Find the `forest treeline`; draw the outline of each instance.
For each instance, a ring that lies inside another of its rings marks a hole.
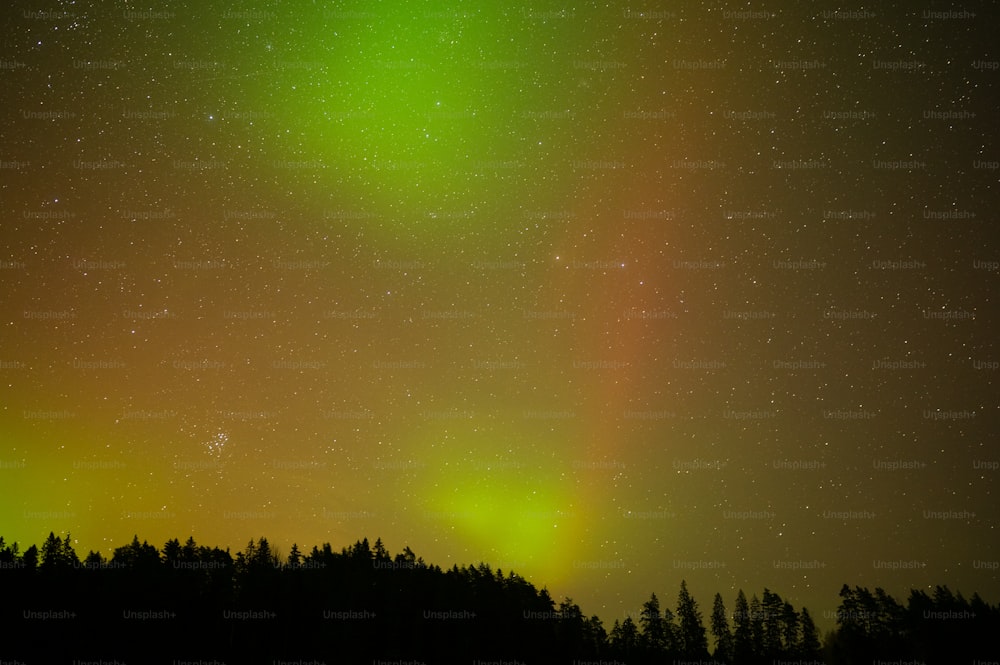
[[[709,664],[752,665],[858,664],[885,661],[933,663],[995,662],[1000,651],[1000,609],[973,595],[969,600],[941,585],[930,594],[914,589],[904,604],[879,589],[842,586],[836,629],[821,640],[809,610],[796,608],[769,589],[748,598],[740,589],[730,612],[719,593],[704,611],[681,580],[673,610],[652,594],[635,616],[625,616],[608,628],[568,598],[558,602],[519,575],[480,564],[443,569],[425,562],[408,547],[393,557],[378,539],[372,545],[367,538],[336,551],[327,543],[303,553],[295,544],[284,557],[262,536],[238,553],[171,538],[161,549],[138,539],[115,549],[110,559],[92,550],[81,561],[68,533],[63,539],[51,532],[40,548],[0,542],[1,635],[0,658],[3,662],[206,663],[370,663],[374,665],[408,665],[446,663],[517,665],[564,662],[579,665]]]

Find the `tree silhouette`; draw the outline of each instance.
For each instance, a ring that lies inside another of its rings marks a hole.
[[[296,543],[293,543],[287,558],[286,565],[293,568],[299,567],[302,563],[302,556]]]
[[[733,662],[734,652],[733,636],[730,630],[728,618],[722,597],[719,593],[716,593],[713,600],[713,606],[710,624],[713,637],[715,641],[715,649],[713,656],[715,660],[727,663]]]
[[[677,615],[679,623],[678,632],[678,645],[680,654],[685,658],[692,659],[700,659],[709,657],[706,632],[697,603],[687,590],[686,581],[682,580],[680,586],[677,604]]]
[[[161,561],[159,551],[145,540],[140,543],[136,534],[129,545],[115,548],[111,562],[126,568],[152,571],[158,568]]]
[[[663,616],[657,596],[653,593],[650,598],[643,605],[639,620],[641,644],[648,657],[657,658],[665,654],[670,646],[669,641],[667,620]]]
[[[610,642],[613,652],[618,658],[629,659],[633,658],[639,654],[641,648],[639,630],[635,623],[631,617],[626,617],[620,624],[617,619],[615,622],[609,636]]]
[[[493,570],[486,562],[447,569],[426,563],[407,547],[394,557],[379,538],[372,547],[366,538],[337,551],[327,542],[305,554],[294,544],[286,558],[264,536],[251,541],[234,558],[229,551],[170,538],[160,550],[135,536],[130,543],[114,549],[110,562],[100,552],[90,551],[80,566],[70,535],[59,537],[52,531],[39,548],[33,544],[24,551],[0,538],[0,584],[8,605],[20,610],[4,616],[5,654],[31,653],[38,662],[68,662],[81,653],[95,653],[107,646],[107,635],[114,635],[116,654],[122,661],[149,662],[152,648],[171,650],[182,659],[196,651],[222,662],[277,661],[305,652],[335,662],[369,663],[374,660],[464,663],[487,658],[505,661],[564,663],[617,660],[623,663],[708,662],[707,636],[698,603],[681,580],[676,615],[661,607],[655,592],[643,606],[638,626],[630,615],[606,632],[598,616],[588,617],[569,597],[556,604],[545,587],[539,589],[512,571]],[[829,665],[900,661],[930,664],[995,660],[1000,609],[975,594],[969,599],[945,586],[911,591],[905,606],[882,589],[842,586],[836,627],[822,648],[812,616],[765,587],[761,598],[737,592],[731,628],[722,595],[714,594],[711,619],[715,661],[734,665],[824,661]],[[69,621],[36,620],[52,609]]]
[[[568,650],[566,655],[575,658],[583,657],[586,653],[593,653],[587,650],[587,637],[585,633],[585,620],[581,610],[570,598],[566,598],[559,604],[558,611],[559,616],[558,627],[561,643],[567,645]]]
[[[821,654],[821,645],[816,627],[810,614],[807,608],[802,608],[799,616],[800,634],[800,639],[797,656],[803,660],[815,660],[819,658]]]
[[[372,552],[372,556],[375,562],[382,563],[386,563],[391,561],[391,557],[380,538],[378,538],[375,543]]]
[[[765,654],[764,645],[765,628],[764,627],[764,613],[762,604],[755,593],[751,598],[749,606],[751,643],[753,656],[751,662],[763,662]]]
[[[31,572],[37,571],[39,556],[39,554],[37,546],[31,545],[23,553],[21,561],[25,569]]]
[[[751,621],[750,607],[744,592],[740,588],[735,602],[734,613],[734,662],[741,665],[754,662],[755,652],[753,632]]]
[[[799,633],[800,629],[798,613],[790,602],[785,601],[782,608],[781,622],[782,626],[782,646],[781,651],[783,656],[788,657],[794,657],[797,653],[799,646]]]
[[[779,595],[765,588],[763,594],[761,605],[762,634],[759,652],[766,656],[774,656],[782,653],[782,642],[783,634],[782,625],[783,603]]]
[[[585,653],[593,654],[599,656],[603,655],[608,649],[608,634],[604,627],[602,622],[598,616],[592,615],[584,624],[584,633]]]
[[[81,564],[86,568],[91,569],[102,569],[107,563],[107,562],[101,553],[96,551],[90,550]]]
[[[189,537],[182,548],[181,553],[181,561],[188,563],[193,563],[199,560],[199,553],[198,548],[193,536],[189,536]]]
[[[41,560],[39,568],[42,572],[64,571],[80,564],[71,543],[70,534],[66,535],[65,540],[61,539],[51,531],[43,544],[41,551]]]
[[[19,547],[17,541],[8,546],[5,542],[4,538],[0,535],[0,564],[4,564],[3,569],[10,569],[14,568],[19,559]]]
[[[170,567],[174,567],[174,563],[180,561],[182,557],[183,549],[178,539],[174,538],[168,540],[164,545],[162,552],[163,561]]]

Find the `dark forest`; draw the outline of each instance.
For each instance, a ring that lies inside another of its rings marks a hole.
[[[636,617],[628,616],[608,627],[568,598],[558,601],[513,571],[494,570],[486,563],[444,569],[426,562],[407,547],[393,557],[379,538],[372,545],[366,538],[336,552],[328,542],[305,552],[294,544],[284,557],[262,536],[238,553],[171,538],[161,549],[138,539],[115,549],[110,559],[93,550],[80,560],[68,533],[63,539],[51,532],[40,548],[0,542],[0,580],[4,596],[0,653],[3,662],[202,663],[483,663],[597,663],[642,664],[721,663],[744,665],[825,663],[849,665],[874,662],[985,663],[997,659],[1000,609],[974,594],[969,599],[940,585],[930,592],[914,589],[903,603],[880,589],[842,586],[836,629],[821,639],[808,608],[797,609],[768,588],[749,597],[740,589],[731,611],[717,592],[710,606],[699,604],[681,580],[674,605],[651,594]]]

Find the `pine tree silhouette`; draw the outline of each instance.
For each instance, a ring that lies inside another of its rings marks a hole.
[[[107,635],[115,636],[114,656],[126,661],[151,662],[151,644],[177,658],[238,662],[292,660],[306,655],[317,660],[366,664],[378,659],[443,663],[500,660],[564,663],[611,659],[634,664],[708,660],[708,640],[698,603],[681,580],[676,615],[661,606],[655,593],[643,604],[638,626],[630,615],[606,632],[600,618],[588,615],[568,597],[556,604],[544,586],[540,589],[512,571],[494,570],[485,562],[445,570],[425,562],[408,547],[393,557],[381,539],[363,539],[336,552],[328,542],[304,555],[296,543],[285,558],[264,536],[252,540],[235,557],[227,550],[169,539],[160,550],[135,536],[130,543],[114,549],[110,560],[91,550],[80,564],[69,534],[61,538],[51,531],[40,549],[33,544],[23,551],[0,538],[0,579],[7,603],[19,612],[6,618],[4,650],[20,660],[67,661],[108,649]],[[881,589],[842,586],[836,628],[822,646],[810,612],[797,609],[768,588],[750,599],[739,589],[730,625],[721,594],[714,595],[710,624],[716,661],[737,665],[782,661],[820,661],[835,665],[900,660],[931,664],[995,660],[1000,610],[975,594],[969,599],[945,586],[911,592],[905,606]],[[46,613],[58,607],[59,621]]]

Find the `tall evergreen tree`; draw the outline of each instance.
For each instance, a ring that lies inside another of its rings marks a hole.
[[[174,567],[175,562],[177,562],[181,560],[183,549],[178,539],[174,538],[167,541],[162,549],[163,560],[167,567],[170,568]]]
[[[831,652],[836,660],[853,662],[856,654],[867,653],[875,655],[873,629],[877,622],[877,608],[874,599],[868,590],[856,586],[853,590],[845,583],[840,592],[841,601],[837,615],[837,630],[831,645]]]
[[[669,607],[664,607],[662,612],[663,616],[663,623],[665,639],[665,650],[669,653],[677,653],[679,649],[679,629],[675,622],[675,618],[673,613]]]
[[[302,555],[296,543],[293,543],[289,552],[288,557],[286,562],[289,567],[294,568],[300,567],[302,562]]]
[[[21,561],[27,571],[34,571],[38,569],[39,553],[37,545],[31,544],[24,552],[21,558]]]
[[[63,556],[63,548],[61,539],[51,532],[43,543],[41,550],[41,561],[39,567],[41,571],[46,573],[53,570],[57,570],[64,567]]]
[[[584,626],[585,619],[579,606],[568,597],[559,603],[557,611],[560,618],[557,624],[559,643],[566,652],[567,656],[575,657],[583,655],[586,641]]]
[[[688,591],[685,580],[681,580],[677,604],[677,615],[679,623],[678,635],[679,651],[684,657],[692,659],[700,659],[708,657],[708,649],[706,632],[697,603]]]
[[[380,537],[376,539],[372,552],[374,560],[379,563],[386,563],[391,561],[391,558]]]
[[[639,623],[641,631],[641,641],[645,650],[651,654],[659,655],[666,653],[667,641],[666,627],[657,596],[653,593],[648,601],[643,604]]]
[[[783,632],[782,628],[783,602],[779,595],[765,588],[761,605],[763,626],[762,639],[762,645],[760,652],[768,658],[774,658],[781,655]]]
[[[197,561],[199,558],[199,550],[193,536],[189,536],[182,549],[181,558],[182,556],[183,561],[191,563]]]
[[[620,623],[616,619],[609,637],[610,641],[610,645],[616,654],[623,658],[631,658],[637,655],[640,649],[640,636],[638,628],[630,616]]]
[[[5,542],[3,537],[0,535],[0,561],[8,565],[8,567],[12,566],[19,560],[19,547],[17,541],[8,546]]]
[[[821,645],[816,627],[810,614],[807,608],[803,607],[799,615],[800,635],[800,639],[797,651],[797,655],[800,659],[807,660],[815,660],[819,658],[821,654]]]
[[[783,605],[781,618],[782,630],[782,655],[789,657],[796,655],[799,644],[799,616],[794,607],[791,603],[785,601]]]
[[[264,537],[260,537],[258,541],[256,561],[252,562],[261,568],[274,568],[276,563],[276,557],[268,540]]]
[[[72,545],[69,533],[62,539],[50,532],[43,544],[41,550],[41,561],[38,569],[46,572],[66,570],[78,566],[80,562]]]
[[[70,532],[67,533],[63,540],[62,545],[61,559],[64,565],[71,567],[75,567],[79,565],[80,562],[76,552],[72,544],[72,538]]]
[[[872,626],[873,632],[879,641],[884,644],[887,651],[895,650],[904,639],[905,630],[904,626],[905,608],[894,598],[881,588],[876,588],[874,598],[877,614]]]
[[[361,541],[357,541],[352,547],[346,549],[345,551],[349,556],[352,561],[362,563],[370,567],[373,556],[368,539],[365,536]]]
[[[732,663],[734,656],[733,636],[730,630],[728,619],[722,596],[716,592],[713,602],[713,608],[711,618],[711,630],[715,643],[715,649],[713,656],[718,662]]]
[[[740,665],[744,665],[753,662],[755,655],[754,650],[752,625],[750,609],[747,599],[742,589],[739,589],[734,608],[734,662]]]
[[[596,654],[600,655],[605,650],[608,639],[608,635],[599,617],[594,615],[584,623],[584,636],[587,653]]]
[[[758,598],[756,594],[751,597],[749,606],[751,642],[752,646],[753,661],[762,660],[764,655],[764,614],[761,601]]]

